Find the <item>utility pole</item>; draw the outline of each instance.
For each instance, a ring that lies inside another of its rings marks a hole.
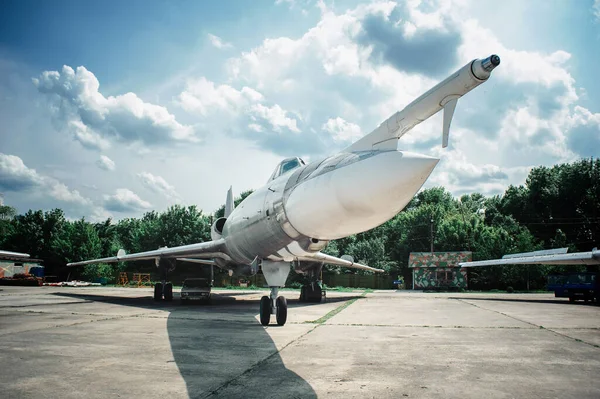
[[[433,223],[434,221],[432,217],[430,220],[430,239],[431,253],[435,252],[434,251],[433,234]]]

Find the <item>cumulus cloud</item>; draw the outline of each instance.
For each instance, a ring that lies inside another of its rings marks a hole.
[[[328,119],[326,123],[322,125],[322,129],[330,134],[336,142],[348,142],[350,143],[355,141],[362,137],[361,129],[358,125],[346,121],[339,117]]]
[[[101,169],[108,171],[114,171],[115,169],[115,163],[108,157],[104,155],[101,155],[99,159],[96,161],[96,165]]]
[[[28,191],[33,192],[37,195],[46,195],[61,202],[87,206],[91,205],[91,201],[83,196],[76,190],[69,189],[66,185],[51,177],[39,174],[37,171],[26,166],[20,157],[17,156],[0,153],[0,190],[18,192]]]
[[[196,112],[204,117],[213,111],[226,111],[232,114],[238,113],[252,104],[264,100],[263,95],[257,91],[248,87],[243,87],[240,91],[226,84],[216,86],[214,82],[208,80],[204,77],[188,82],[185,89],[178,97],[179,103],[187,112]]]
[[[179,103],[186,111],[204,116],[208,116],[216,112],[224,112],[230,116],[247,116],[253,121],[248,127],[255,132],[264,130],[257,122],[266,122],[275,131],[279,132],[282,128],[286,128],[293,132],[300,132],[296,119],[287,116],[287,111],[277,104],[270,106],[262,104],[265,100],[264,96],[259,92],[249,87],[245,86],[240,90],[226,84],[218,85],[204,77],[195,80],[189,81],[185,89],[178,97]]]
[[[462,151],[456,149],[448,151],[435,151],[441,160],[431,177],[428,186],[441,185],[456,195],[460,194],[473,192],[476,186],[478,192],[488,195],[502,193],[506,188],[509,177],[507,171],[496,165],[492,164],[475,164],[469,161]]]
[[[212,34],[208,34],[208,37],[211,44],[215,47],[219,49],[224,49],[231,48],[234,46],[230,43],[228,43],[224,41],[224,40],[217,36]]]
[[[594,2],[592,6],[592,12],[598,21],[600,21],[600,0],[594,0]]]
[[[443,13],[432,19],[438,23],[428,23],[429,19],[419,20],[418,16],[424,16],[408,3],[404,5],[409,15],[412,13],[416,21],[401,23],[400,6],[396,7],[390,14],[381,13],[368,15],[362,20],[362,30],[358,37],[358,42],[371,48],[371,59],[377,62],[387,62],[399,70],[414,73],[439,76],[447,71],[449,65],[455,65],[458,60],[456,51],[462,40],[460,33],[451,23],[444,20]],[[440,13],[439,9],[434,12]]]
[[[136,175],[141,181],[145,187],[156,193],[159,193],[167,198],[176,202],[180,202],[181,198],[173,186],[168,183],[165,179],[160,176],[156,176],[148,172],[143,172]]]
[[[143,200],[135,193],[128,189],[122,188],[116,190],[114,195],[104,195],[104,206],[107,210],[121,213],[141,211],[146,210],[151,208],[151,204],[147,201]]]
[[[177,122],[175,118],[165,107],[145,102],[135,94],[130,92],[122,95],[106,97],[99,92],[99,82],[95,75],[81,65],[75,70],[65,65],[61,71],[46,71],[32,81],[40,93],[48,94],[56,113],[56,119],[66,129],[72,132],[74,138],[86,147],[101,150],[107,149],[112,139],[130,143],[161,144],[172,142],[199,142],[192,127]]]
[[[600,113],[593,113],[582,107],[576,105],[571,121],[572,126],[568,132],[567,143],[570,149],[581,156],[586,157],[598,157],[600,153]]]
[[[275,131],[280,131],[283,126],[291,131],[297,133],[301,131],[297,126],[297,122],[294,118],[289,118],[286,111],[276,104],[272,107],[268,107],[261,104],[254,104],[249,110],[252,119],[256,120],[260,118],[269,123]]]

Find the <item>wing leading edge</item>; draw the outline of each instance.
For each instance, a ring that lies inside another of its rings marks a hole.
[[[342,266],[350,268],[365,270],[375,272],[384,272],[384,270],[371,267],[362,264],[339,258],[319,252],[318,252],[310,256],[298,257],[298,260],[303,261],[320,261],[326,263],[326,264]]]
[[[506,256],[501,259],[470,262],[462,262],[458,264],[462,267],[478,267],[498,265],[527,264],[545,264],[568,265],[600,265],[600,250],[596,249],[588,252],[550,254],[542,255],[518,256],[515,255],[527,255],[525,254],[517,254],[509,256]]]
[[[119,250],[116,256],[104,258],[88,260],[77,262],[68,263],[67,266],[78,266],[101,263],[114,263],[124,261],[146,260],[166,257],[167,258],[189,257],[202,258],[222,258],[230,261],[229,256],[224,252],[225,248],[225,240],[221,239],[212,241],[175,247],[170,248],[166,247],[155,250],[129,254],[126,254],[124,250]]]

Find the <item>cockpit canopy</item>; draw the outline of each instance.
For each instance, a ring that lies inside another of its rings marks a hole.
[[[282,175],[287,173],[300,167],[306,165],[302,159],[298,157],[294,157],[292,158],[287,158],[282,161],[275,169],[269,180],[270,181],[275,179]]]

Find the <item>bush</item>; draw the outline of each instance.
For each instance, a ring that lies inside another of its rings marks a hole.
[[[513,293],[514,291],[514,290],[512,286],[508,286],[506,290],[508,294],[509,293]]]

